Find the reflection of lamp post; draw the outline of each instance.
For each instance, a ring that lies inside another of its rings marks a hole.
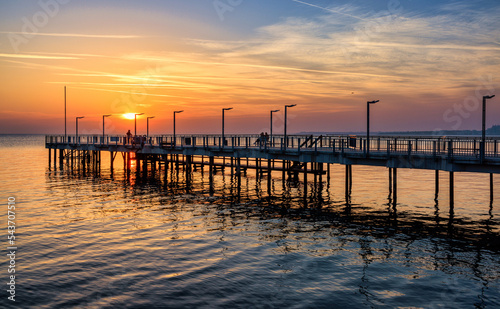
[[[374,104],[378,102],[379,102],[379,100],[376,100],[372,101],[368,101],[367,104],[367,136],[366,147],[366,151],[367,155],[369,153],[370,143],[370,104]]]
[[[296,106],[296,104],[291,104],[293,105],[285,105],[285,109],[284,124],[284,131],[285,147],[289,146],[288,145],[287,134],[287,108],[290,108]]]
[[[181,113],[184,111],[182,110],[178,111],[174,111],[173,114],[173,132],[174,146],[176,143],[176,115],[177,113]]]
[[[79,119],[83,119],[85,117],[83,116],[79,117],[76,117],[76,139],[75,143],[79,142],[78,141],[78,121]]]
[[[103,122],[103,128],[102,139],[102,143],[104,143],[105,135],[105,119],[106,117],[110,117],[112,115],[110,114],[106,115],[103,115],[102,124]]]
[[[152,119],[156,117],[154,116],[150,116],[152,117],[147,117],[147,136],[149,139],[149,119]]]
[[[270,141],[272,146],[273,134],[273,114],[274,112],[278,112],[280,110],[271,110],[270,113]]]
[[[483,96],[482,113],[482,134],[481,153],[481,159],[483,160],[485,156],[485,132],[486,112],[486,100],[495,97],[495,95],[490,95],[492,96]]]
[[[142,115],[145,113],[136,113],[135,115],[134,113],[135,128],[134,132],[134,136],[137,136],[137,128],[136,123],[137,117],[138,115]]]
[[[234,109],[232,107],[230,108],[223,108],[222,111],[222,146],[223,148],[225,144],[224,129],[224,112],[227,111]]]

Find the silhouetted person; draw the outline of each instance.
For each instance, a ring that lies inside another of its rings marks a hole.
[[[127,138],[127,142],[125,143],[129,144],[131,139],[132,134],[131,133],[129,129],[128,132],[126,134]]]

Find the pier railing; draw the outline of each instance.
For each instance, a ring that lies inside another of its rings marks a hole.
[[[92,145],[97,147],[122,146],[133,148],[151,147],[174,148],[197,147],[222,148],[257,148],[261,150],[302,151],[312,150],[346,153],[351,152],[377,154],[385,153],[390,154],[425,155],[479,158],[500,158],[500,138],[486,138],[484,148],[484,155],[482,151],[482,143],[481,138],[475,137],[420,137],[398,136],[371,136],[368,141],[366,136],[342,135],[293,135],[285,137],[281,135],[266,136],[262,135],[226,135],[223,140],[222,135],[194,135],[164,135],[130,137],[118,135],[70,135],[66,136],[60,135],[46,136],[46,144],[64,144],[69,146]]]

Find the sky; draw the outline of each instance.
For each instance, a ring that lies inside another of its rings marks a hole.
[[[275,134],[283,132],[284,105],[297,104],[288,110],[288,133],[366,131],[366,101],[381,100],[370,107],[370,131],[460,130],[481,129],[482,96],[497,94],[500,84],[500,3],[496,0],[459,1],[423,0],[306,0],[168,0],[160,1],[60,0],[14,1],[0,0],[0,134],[25,133],[64,134],[64,87],[66,87],[67,134],[75,134],[75,117],[86,117],[79,121],[79,134],[102,134],[102,114],[112,114],[106,120],[106,134],[121,134],[134,129],[134,121],[120,116],[126,113],[145,113],[137,118],[137,134],[145,134],[148,116],[151,134],[171,134],[173,111],[184,110],[175,117],[177,134],[219,133],[221,129],[221,109],[232,107],[225,115],[225,134],[270,132],[270,110],[279,109],[273,116],[273,130]],[[487,101],[487,127],[500,123],[500,96]]]

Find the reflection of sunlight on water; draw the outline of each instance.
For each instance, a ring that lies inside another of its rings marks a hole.
[[[336,305],[340,307],[498,307],[500,303],[498,258],[499,210],[493,207],[489,216],[488,180],[486,175],[456,173],[456,193],[454,214],[451,223],[447,193],[447,173],[441,172],[441,190],[437,206],[434,200],[434,171],[398,170],[398,203],[395,209],[388,205],[388,172],[386,168],[353,166],[352,205],[345,204],[344,166],[332,166],[329,184],[324,174],[322,184],[309,177],[306,191],[301,177],[298,183],[282,182],[281,172],[273,172],[273,179],[258,178],[252,169],[240,179],[219,171],[214,175],[211,189],[208,167],[188,175],[182,171],[171,170],[148,174],[124,173],[120,155],[116,157],[114,174],[109,171],[109,156],[104,156],[100,175],[55,170],[47,171],[47,150],[36,147],[20,157],[16,148],[0,152],[0,169],[10,180],[1,179],[3,195],[16,194],[19,201],[20,227],[24,255],[19,272],[27,279],[20,288],[27,306],[134,307],[160,303],[173,307],[290,307],[326,307]]]

